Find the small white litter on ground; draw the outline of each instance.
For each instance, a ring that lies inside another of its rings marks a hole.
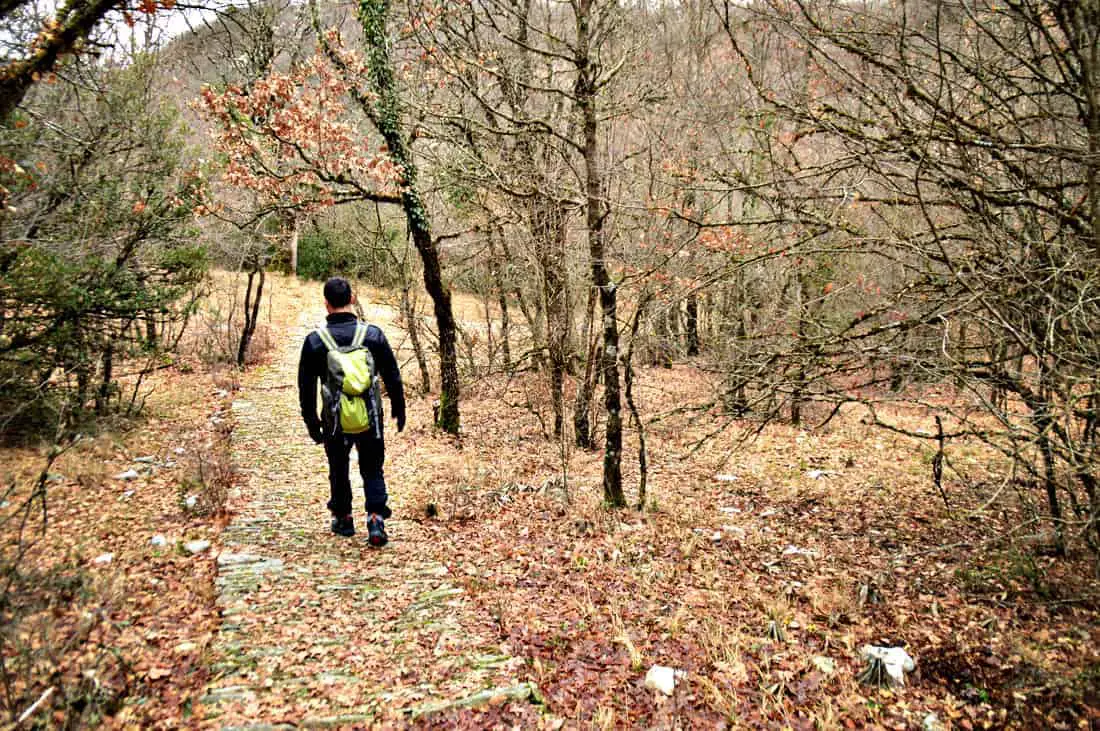
[[[914,659],[901,647],[886,647],[866,645],[861,648],[861,654],[862,658],[872,664],[876,659],[881,662],[892,685],[905,686],[905,673],[915,670],[916,665]]]
[[[665,666],[657,665],[653,665],[647,673],[644,682],[646,687],[659,692],[667,696],[672,694],[678,681],[687,676],[684,671]]]
[[[184,544],[184,549],[189,553],[193,555],[200,553],[208,549],[211,545],[210,541],[203,539],[190,541]]]

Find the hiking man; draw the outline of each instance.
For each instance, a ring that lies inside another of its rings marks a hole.
[[[360,321],[354,311],[356,300],[347,279],[335,276],[324,283],[323,292],[327,311],[326,326],[315,330],[306,337],[301,353],[298,374],[298,384],[301,412],[310,436],[316,444],[323,443],[329,467],[330,498],[327,505],[332,514],[331,531],[337,535],[350,537],[355,533],[349,472],[349,460],[352,447],[356,449],[365,492],[369,543],[380,547],[388,541],[383,521],[391,515],[383,472],[384,451],[382,406],[378,391],[377,376],[384,382],[399,433],[405,426],[405,401],[399,368],[392,350],[380,328]],[[318,416],[317,402],[318,380],[322,383],[322,417]]]

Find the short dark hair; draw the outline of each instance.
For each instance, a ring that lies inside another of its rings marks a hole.
[[[325,282],[323,290],[325,299],[332,307],[337,308],[345,307],[350,304],[352,297],[352,291],[350,283],[344,277],[332,277]]]

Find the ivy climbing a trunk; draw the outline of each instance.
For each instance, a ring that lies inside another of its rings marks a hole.
[[[422,261],[425,288],[432,300],[438,329],[441,387],[437,426],[451,434],[459,433],[459,385],[456,351],[456,329],[450,293],[442,278],[438,248],[432,236],[429,218],[417,185],[417,170],[401,126],[401,105],[396,83],[387,30],[389,0],[361,0],[358,7],[358,18],[363,30],[367,56],[370,86],[376,97],[366,110],[386,143],[391,158],[403,174],[401,200],[410,234]]]

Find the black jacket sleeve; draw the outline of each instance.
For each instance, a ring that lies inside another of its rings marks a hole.
[[[391,405],[391,415],[395,418],[403,420],[405,415],[405,399],[400,372],[395,356],[383,332],[376,326],[371,326],[368,331],[365,342],[374,359],[376,370],[383,380]]]
[[[318,414],[317,403],[317,385],[322,375],[318,370],[316,363],[317,359],[316,349],[311,343],[311,339],[317,337],[311,333],[304,341],[300,357],[298,372],[298,386],[300,407],[302,416],[307,428],[311,433],[321,429],[321,422]]]

